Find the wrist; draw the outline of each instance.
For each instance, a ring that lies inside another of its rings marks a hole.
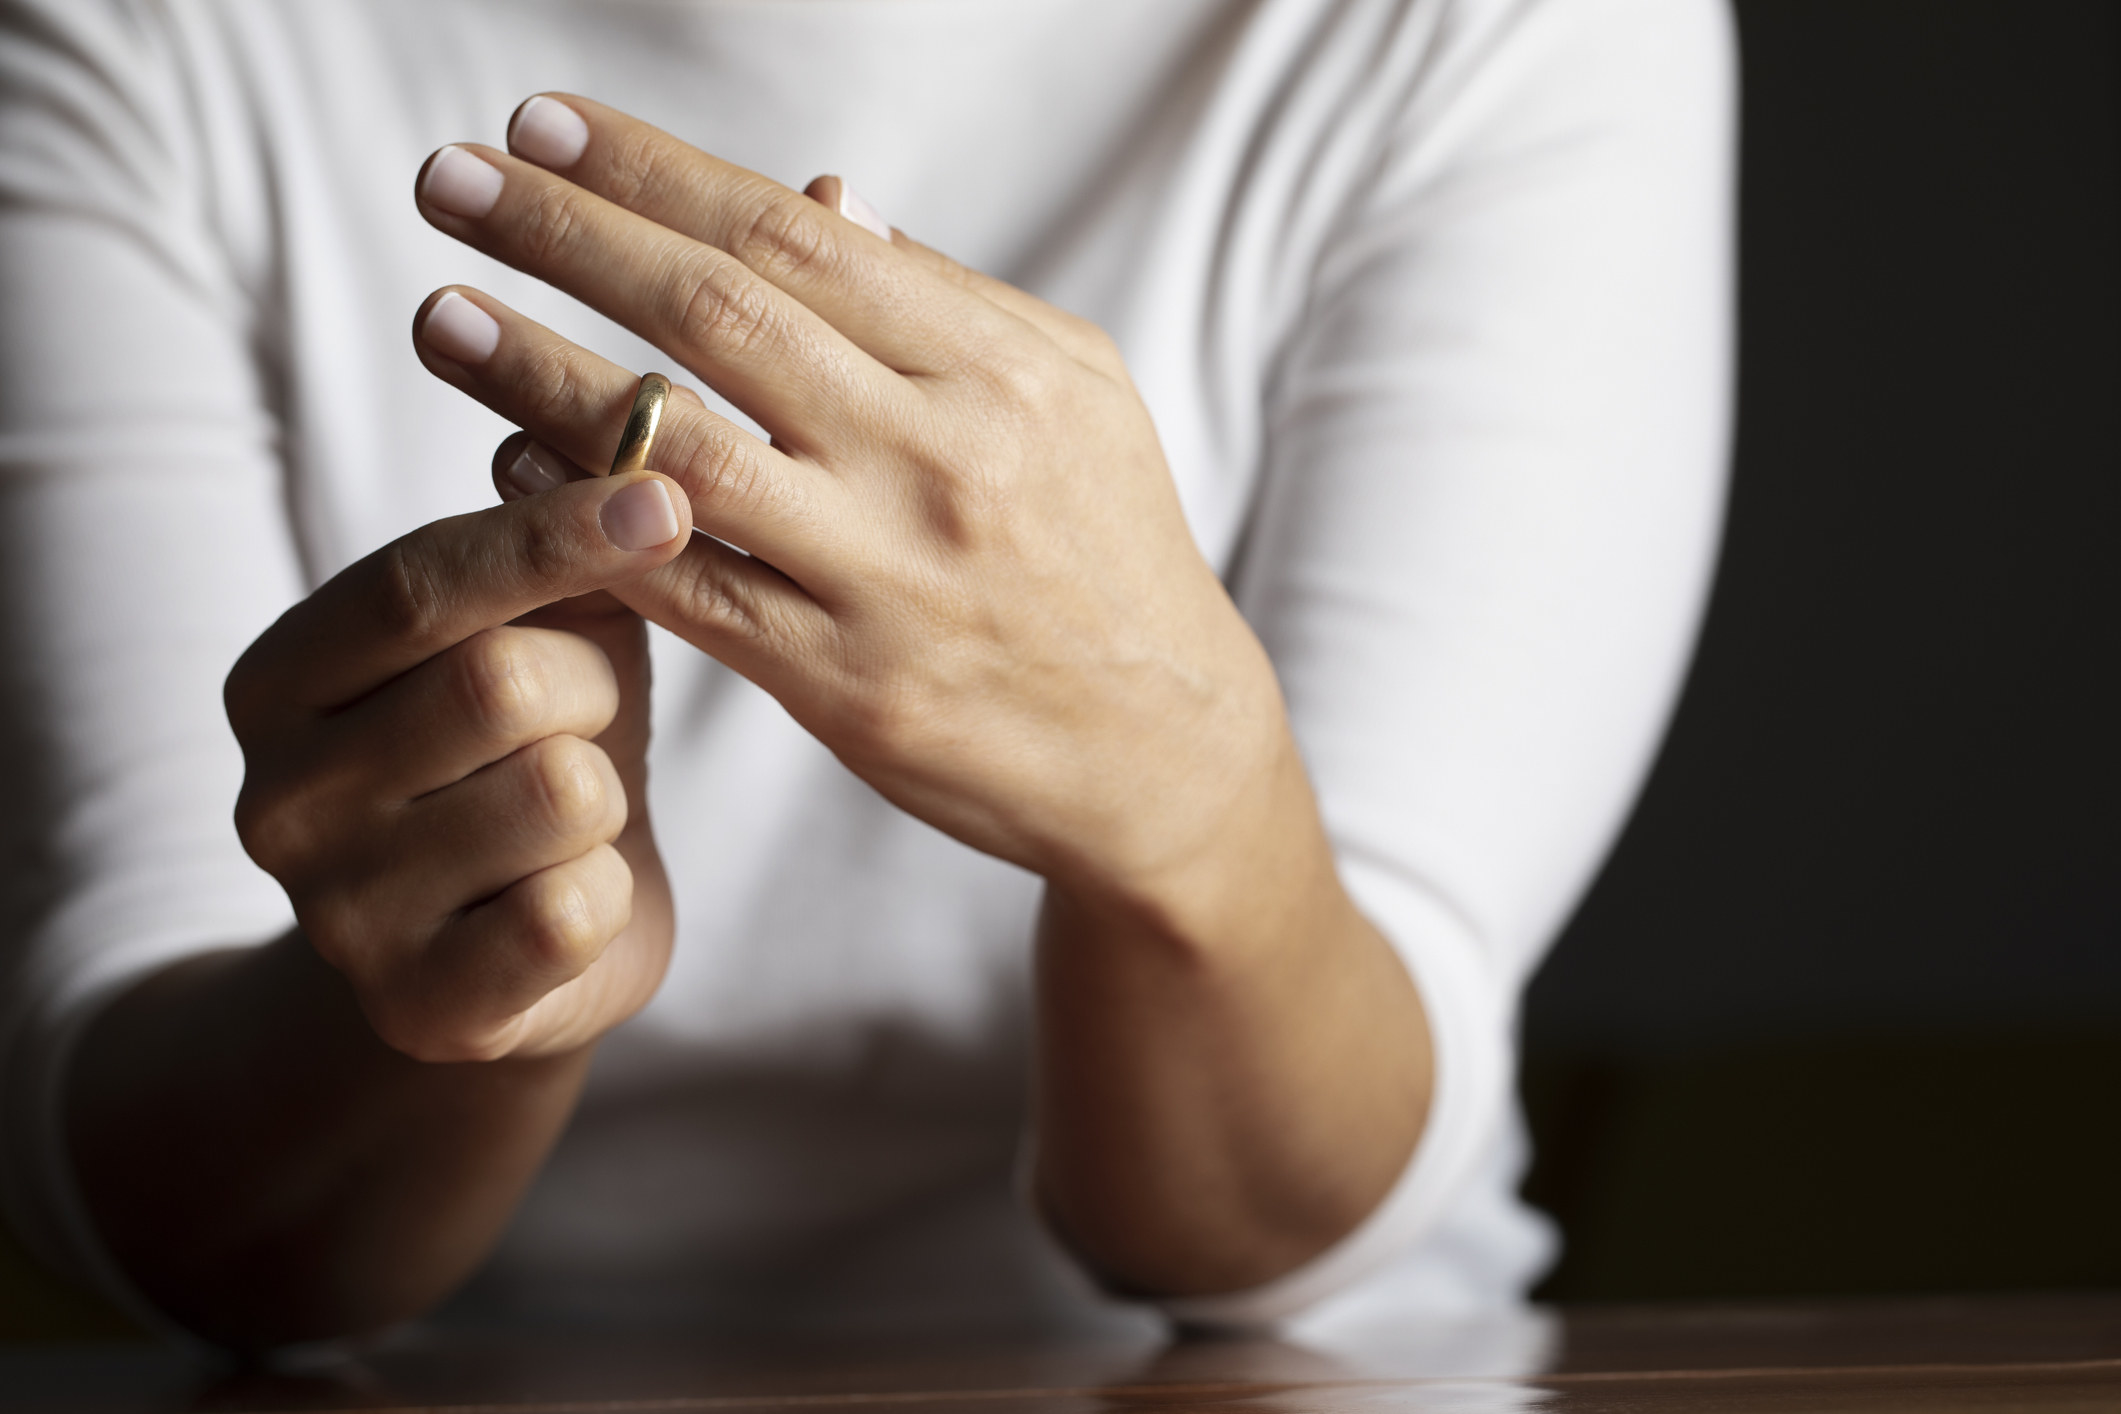
[[[1082,927],[1063,930],[1129,938],[1195,963],[1254,961],[1300,943],[1353,906],[1345,895],[1307,774],[1284,721],[1242,772],[1226,774],[1200,817],[1161,836],[1163,848],[1145,858],[1048,876],[1048,917],[1078,919]]]

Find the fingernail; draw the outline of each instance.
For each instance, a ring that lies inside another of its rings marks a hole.
[[[497,346],[501,331],[497,322],[481,308],[452,290],[444,294],[430,311],[422,327],[422,338],[439,353],[460,363],[479,364],[491,356]]]
[[[421,199],[452,214],[470,218],[483,217],[493,208],[505,183],[500,170],[461,147],[449,146],[441,149],[430,162],[420,188]]]
[[[569,478],[569,464],[556,452],[536,442],[530,442],[506,469],[505,476],[511,487],[521,495],[533,495],[564,485]]]
[[[564,169],[580,159],[590,137],[588,124],[577,111],[558,101],[541,95],[532,97],[518,110],[508,135],[508,145],[512,152],[549,169]]]
[[[841,178],[841,192],[838,210],[841,215],[887,241],[891,241],[891,227],[874,206],[853,189],[845,180]]]
[[[666,543],[678,532],[679,522],[664,484],[658,479],[646,479],[623,489],[606,501],[601,513],[601,523],[608,540],[620,550],[633,551],[648,549]]]

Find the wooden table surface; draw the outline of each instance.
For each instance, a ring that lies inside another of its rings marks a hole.
[[[1411,1326],[1322,1347],[1263,1341],[1071,1344],[994,1340],[944,1347],[907,1343],[768,1347],[672,1337],[409,1332],[357,1361],[297,1373],[216,1371],[168,1350],[143,1346],[0,1346],[0,1410],[63,1414],[126,1410],[445,1410],[519,1414],[684,1414],[1123,1414],[1130,1410],[1243,1414],[1474,1414],[1478,1410],[1600,1414],[1722,1411],[1728,1414],[2044,1411],[2121,1411],[2121,1294],[1883,1302],[1598,1308]]]

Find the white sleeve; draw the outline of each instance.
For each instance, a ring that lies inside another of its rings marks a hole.
[[[300,593],[273,420],[258,369],[255,293],[241,287],[216,231],[192,102],[152,7],[62,0],[0,2],[0,746],[9,788],[0,823],[0,1172],[11,1225],[46,1261],[123,1299],[125,1292],[77,1207],[60,1137],[58,1098],[65,1049],[97,1003],[159,965],[207,948],[263,940],[291,925],[285,897],[243,854],[230,821],[242,765],[222,712],[221,681],[247,642]]]
[[[1713,565],[1723,500],[1730,376],[1734,63],[1727,18],[1714,0],[1528,0],[1459,8],[1484,12],[1401,111],[1376,167],[1316,267],[1309,308],[1268,393],[1266,481],[1232,591],[1274,658],[1348,889],[1409,965],[1433,1030],[1437,1080],[1426,1129],[1399,1184],[1351,1236],[1298,1270],[1254,1291],[1163,1304],[1179,1320],[1213,1326],[1269,1325],[1356,1284],[1423,1242],[1468,1186],[1512,1114],[1514,1030],[1520,989],[1608,850],[1647,771],[1684,672]]]

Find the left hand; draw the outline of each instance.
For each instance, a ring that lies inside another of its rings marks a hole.
[[[538,121],[511,123],[516,156],[472,145],[441,150],[421,172],[419,205],[438,229],[580,299],[644,337],[766,429],[770,445],[690,400],[669,403],[652,461],[689,493],[696,524],[753,557],[700,537],[675,561],[615,591],[628,604],[758,683],[848,766],[900,807],[965,842],[1096,898],[1163,911],[1212,896],[1230,834],[1287,799],[1295,755],[1272,666],[1192,540],[1151,420],[1113,344],[1097,327],[892,234],[888,241],[837,213],[837,178],[821,178],[806,195],[724,162],[609,108],[572,96],[530,100]],[[455,287],[499,324],[495,340],[437,339],[421,317],[420,355],[430,370],[584,466],[609,461],[638,378],[476,291]]]

